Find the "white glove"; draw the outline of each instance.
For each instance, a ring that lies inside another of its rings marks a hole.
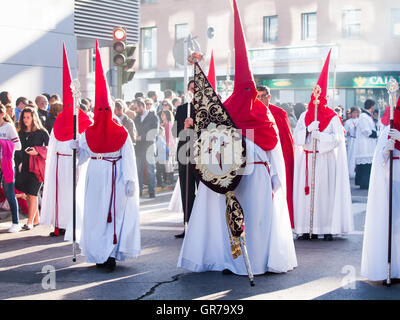
[[[394,150],[395,145],[395,141],[392,137],[391,139],[388,139],[386,143],[385,150],[384,148],[384,153],[389,154],[389,152]]]
[[[273,194],[274,193],[281,187],[281,185],[278,175],[274,174],[276,175],[272,176],[271,181]]]
[[[389,135],[391,138],[392,139],[399,141],[400,141],[400,132],[397,130],[393,128],[394,129],[390,129],[389,134]]]
[[[318,131],[312,131],[311,134],[312,139],[316,139],[319,140],[320,138],[320,132]]]
[[[134,183],[133,181],[129,181],[126,183],[125,192],[127,197],[132,197],[134,194]]]
[[[319,123],[321,122],[317,121],[313,121],[307,128],[307,131],[310,132],[314,131],[319,130]]]
[[[79,141],[77,140],[71,140],[70,145],[69,143],[70,148],[74,150],[75,148],[78,152],[79,148]]]

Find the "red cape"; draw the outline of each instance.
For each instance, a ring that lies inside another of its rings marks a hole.
[[[293,207],[293,189],[294,155],[294,143],[293,138],[291,132],[290,125],[287,113],[283,109],[271,104],[268,106],[274,118],[279,131],[279,135],[280,141],[285,163],[286,179],[287,198],[287,202],[290,218],[291,223],[291,227],[294,228]]]
[[[86,137],[87,143],[91,151],[95,153],[111,153],[120,150],[124,144],[128,136],[127,130],[121,125],[116,123],[113,119],[113,110],[110,104],[108,86],[101,59],[98,42],[96,40],[95,83],[95,98],[94,123],[86,129]]]

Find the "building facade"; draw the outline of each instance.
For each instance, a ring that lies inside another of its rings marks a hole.
[[[328,52],[332,47],[329,99],[331,105],[341,105],[348,109],[355,105],[362,106],[366,98],[374,98],[382,109],[387,97],[385,86],[391,76],[400,81],[400,1],[394,0],[237,0],[243,24],[249,52],[249,57],[256,83],[269,86],[272,91],[273,102],[308,102],[313,88]],[[207,73],[211,50],[214,51],[218,84],[218,89],[223,96],[227,93],[224,81],[228,75],[234,78],[233,43],[233,11],[229,0],[212,1],[178,0],[141,0],[140,40],[137,69],[134,81],[128,85],[130,91],[140,91],[172,89],[176,91],[183,91],[183,68],[176,60],[177,56],[175,52],[178,40],[190,34],[197,37],[196,40],[205,56],[203,67]]]
[[[74,31],[74,2],[70,0],[57,0],[57,10],[53,10],[55,1],[45,0],[28,1],[24,0],[0,1],[0,10],[2,14],[0,21],[0,32],[3,44],[0,53],[0,91],[7,91],[11,93],[13,104],[19,96],[24,96],[32,100],[38,95],[45,92],[51,94],[61,92],[62,84],[62,42],[64,41],[67,49],[73,76],[76,77],[77,71],[77,49]]]
[[[58,93],[62,97],[62,44],[65,43],[71,71],[73,78],[78,78],[81,85],[82,96],[94,99],[94,84],[95,40],[99,40],[105,70],[112,94],[116,96],[117,91],[116,69],[113,65],[112,36],[113,27],[127,27],[127,44],[138,44],[139,37],[140,0],[15,0],[13,1],[0,1],[0,8],[2,15],[0,22],[0,30],[3,45],[0,54],[0,91],[10,91],[14,104],[18,97],[24,96],[33,101],[37,95],[45,92],[51,94]]]

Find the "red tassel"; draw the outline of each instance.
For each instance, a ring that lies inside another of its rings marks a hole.
[[[113,244],[117,244],[117,237],[115,233],[114,236]]]
[[[59,228],[57,227],[55,227],[54,234],[55,236],[59,236]]]
[[[309,195],[310,191],[310,189],[307,185],[307,187],[305,187],[305,195]]]
[[[112,221],[111,211],[109,211],[107,221],[109,223],[113,222]]]

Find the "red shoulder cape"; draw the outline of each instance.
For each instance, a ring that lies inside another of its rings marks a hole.
[[[287,113],[283,109],[271,104],[268,106],[274,118],[279,131],[279,135],[280,141],[285,163],[286,179],[287,198],[287,202],[291,224],[291,227],[294,228],[293,205],[293,183],[294,161],[294,143],[293,138],[291,132],[290,125]]]

